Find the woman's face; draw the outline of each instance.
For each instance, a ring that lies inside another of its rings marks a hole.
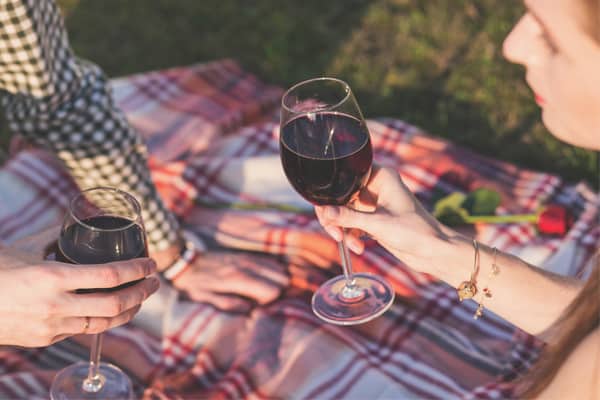
[[[577,146],[600,150],[600,44],[594,40],[590,31],[592,21],[588,10],[584,7],[583,0],[525,0],[528,11],[520,20],[504,42],[504,55],[508,60],[526,66],[526,81],[535,94],[536,101],[542,109],[542,117],[544,124],[550,132],[560,139]]]

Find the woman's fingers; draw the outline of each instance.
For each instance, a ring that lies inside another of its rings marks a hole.
[[[337,241],[341,240],[341,234],[338,239],[334,235],[335,231],[330,228],[330,226],[336,226],[346,228],[354,228],[359,229],[373,235],[373,230],[376,230],[380,219],[378,213],[367,213],[353,210],[347,207],[341,206],[322,206],[320,207],[315,207],[320,222]]]
[[[152,259],[146,258],[141,258],[137,259],[104,264],[86,265],[75,265],[52,262],[47,264],[47,268],[51,269],[50,273],[56,275],[60,282],[61,287],[66,290],[112,288],[119,286],[123,284],[141,279],[155,272],[156,270],[156,264]]]
[[[50,345],[51,345],[59,342],[72,336],[71,334],[64,334],[56,336],[47,344]]]
[[[323,227],[325,230],[335,241],[340,242],[344,236],[346,243],[347,247],[355,253],[360,255],[364,250],[364,242],[360,238],[360,233],[363,231],[353,229],[342,232],[342,228],[334,225],[324,225]]]
[[[357,254],[362,254],[364,250],[364,243],[359,237],[354,234],[346,234],[346,244],[348,248],[352,251]]]
[[[371,191],[367,188],[361,190],[358,195],[355,201],[353,201],[350,207],[358,211],[367,212],[375,212],[377,208],[378,198],[378,194]]]
[[[323,225],[323,227],[328,234],[336,241],[338,242],[342,240],[343,233],[341,228],[337,226],[327,224],[329,225]]]
[[[130,309],[140,304],[158,289],[159,285],[159,279],[150,277],[129,287],[109,292],[98,292],[81,294],[71,293],[67,294],[67,306],[64,315],[96,317],[115,317]]]
[[[342,228],[346,231],[345,237],[348,248],[356,254],[361,254],[364,250],[364,243],[360,237],[363,232],[371,236],[376,240],[379,240],[389,223],[390,217],[385,214],[356,211],[345,207],[326,206],[324,207],[315,207],[317,216],[321,224],[327,233],[335,240],[339,242],[343,236]]]
[[[320,206],[316,206],[315,209],[317,216],[325,231],[337,242],[341,241],[343,236],[345,236],[347,245],[350,250],[357,254],[361,254],[364,250],[364,243],[360,238],[361,233],[363,232],[362,229],[348,229],[344,234],[341,227],[339,226],[333,221],[325,217],[324,214],[327,207]]]

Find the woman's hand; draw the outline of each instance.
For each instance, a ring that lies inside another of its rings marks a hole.
[[[217,251],[212,251],[201,254],[186,271],[176,278],[173,284],[190,298],[195,301],[210,303],[221,309],[229,311],[246,312],[255,304],[267,304],[278,298],[289,283],[289,278],[283,266],[271,257],[257,254]]]
[[[11,246],[0,250],[0,344],[33,347],[46,346],[73,335],[96,333],[121,325],[130,321],[139,309],[141,303],[159,288],[159,279],[152,277],[143,279],[156,271],[155,263],[149,259],[138,259],[129,261],[95,265],[74,265],[42,260],[43,246],[49,242],[40,240],[43,236],[25,241],[22,247]],[[140,279],[144,280],[129,287],[109,292],[101,292],[78,294],[74,290],[83,289],[111,288]],[[32,243],[39,243],[36,249],[32,248]]]
[[[402,181],[398,174],[392,170],[374,166],[370,180],[360,193],[357,200],[350,207],[316,206],[315,211],[325,230],[337,241],[341,240],[342,234],[341,228],[349,228],[351,233],[346,236],[348,247],[359,255],[364,249],[364,244],[360,239],[360,233],[364,232],[372,237],[398,258],[419,270],[430,273],[433,267],[431,250],[435,244],[454,234],[450,229],[440,224],[432,215],[427,212]]]
[[[441,224],[426,211],[393,170],[374,168],[372,176],[356,202],[353,209],[346,207],[316,207],[317,216],[329,234],[338,240],[341,236],[341,227],[361,230],[371,236],[407,265],[415,270],[431,274],[456,288],[472,276],[474,255],[477,262],[480,277],[490,277],[495,264],[501,271],[493,280],[494,297],[486,298],[486,307],[525,331],[535,334],[545,331],[564,311],[566,306],[575,298],[581,287],[581,282],[546,272],[542,269],[533,267],[518,258],[479,244],[477,254],[473,245],[473,240],[460,234]],[[354,233],[348,236],[349,247],[359,254],[365,246]]]

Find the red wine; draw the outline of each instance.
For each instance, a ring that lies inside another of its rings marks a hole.
[[[141,226],[125,218],[114,216],[96,216],[74,224],[64,229],[58,241],[56,256],[57,261],[75,264],[97,264],[127,260],[148,256],[144,231]],[[134,284],[138,281],[118,286],[117,289]]]
[[[327,205],[342,205],[348,203],[369,178],[373,155],[368,129],[361,120],[342,113],[324,112],[304,115],[291,120],[282,128],[280,135],[280,151],[283,168],[288,179],[297,192],[312,204]]]

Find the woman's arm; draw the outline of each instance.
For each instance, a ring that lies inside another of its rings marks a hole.
[[[495,255],[493,249],[479,243],[480,269],[477,279],[478,292],[474,298],[477,302],[482,298],[482,292],[485,287],[489,288],[492,297],[485,297],[484,303],[485,309],[489,309],[527,332],[534,334],[541,333],[557,320],[564,310],[577,295],[583,285],[581,281],[551,273],[531,265],[515,256],[500,252]],[[473,241],[444,227],[448,237],[444,240],[436,241],[431,253],[436,255],[429,272],[456,288],[463,282],[468,280],[473,270],[474,248]],[[495,276],[491,270],[494,260],[500,272]]]
[[[337,240],[341,237],[340,227],[360,229],[370,235],[399,259],[415,270],[432,274],[456,288],[463,282],[469,280],[474,269],[475,248],[472,240],[444,226],[429,214],[403,183],[397,173],[391,170],[374,168],[372,177],[356,203],[357,210],[346,207],[316,207],[317,215],[327,232]],[[581,286],[579,282],[543,271],[530,265],[514,256],[498,252],[496,258],[500,273],[490,277],[494,257],[492,249],[479,244],[480,260],[480,270],[477,276],[477,287],[479,291],[474,299],[479,301],[484,287],[489,286],[492,296],[485,299],[485,308],[490,309],[512,323],[533,334],[541,333],[556,320],[564,309],[576,296]],[[354,252],[361,253],[364,246],[357,236],[348,236],[348,245]]]

